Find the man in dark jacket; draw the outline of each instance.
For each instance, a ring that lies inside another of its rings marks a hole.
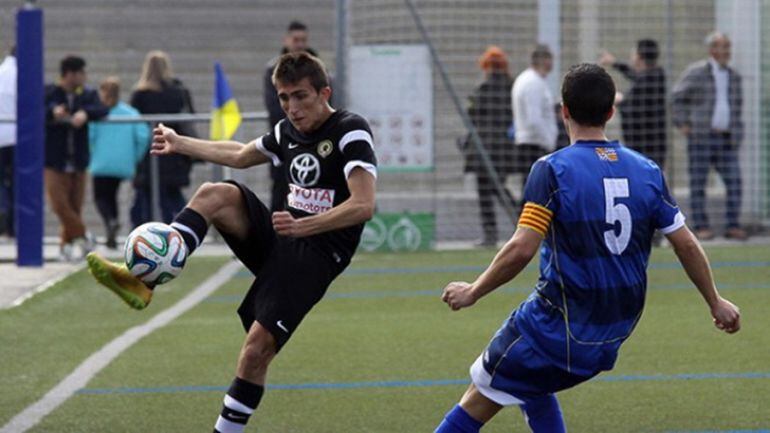
[[[263,78],[263,92],[264,102],[269,118],[270,125],[273,129],[277,123],[285,117],[284,111],[282,110],[272,78],[274,68],[280,56],[276,56],[267,63]],[[282,54],[305,51],[312,55],[317,56],[316,52],[308,46],[308,28],[304,23],[297,21],[292,21],[288,26],[283,42]],[[281,167],[270,166],[270,171],[273,184],[272,184],[270,208],[273,212],[284,210],[285,200],[288,190],[288,186],[283,178],[283,173]]]
[[[60,79],[58,83],[47,85],[45,93],[46,119],[45,163],[45,186],[50,206],[59,219],[61,225],[60,236],[61,257],[65,260],[75,260],[83,258],[93,247],[93,241],[86,234],[86,229],[82,219],[82,209],[85,189],[86,173],[90,158],[88,138],[88,122],[106,117],[109,109],[101,104],[97,92],[93,89],[85,87],[86,78],[85,61],[78,56],[68,56],[60,61]]]
[[[612,54],[605,52],[600,59],[600,64],[605,67],[610,66],[622,73],[632,83],[625,95],[618,95],[618,107],[620,111],[623,134],[625,144],[648,157],[657,163],[659,167],[664,168],[667,147],[666,126],[666,80],[664,70],[656,64],[659,56],[659,49],[656,41],[649,39],[643,39],[638,41],[636,49],[633,54],[631,64],[616,61]]]

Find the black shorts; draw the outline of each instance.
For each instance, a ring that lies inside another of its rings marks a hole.
[[[345,266],[336,263],[306,239],[280,236],[274,232],[270,212],[251,190],[236,181],[227,181],[240,189],[247,209],[249,221],[248,234],[246,240],[239,240],[222,232],[223,237],[236,256],[256,277],[238,310],[244,329],[248,332],[255,320],[270,331],[276,340],[279,349],[286,343],[305,316],[322,297],[333,280],[344,270]]]

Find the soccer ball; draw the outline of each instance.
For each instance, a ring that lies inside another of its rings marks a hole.
[[[167,224],[156,222],[150,222],[139,226],[130,233],[125,244],[124,253],[126,265],[129,271],[135,276],[151,287],[168,282],[180,273],[185,263],[187,253],[183,238],[177,231]]]

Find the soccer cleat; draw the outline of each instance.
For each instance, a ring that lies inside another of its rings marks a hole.
[[[96,253],[92,252],[87,255],[87,260],[89,271],[97,281],[115,293],[129,305],[133,308],[139,310],[146,308],[151,301],[153,292],[147,285],[130,273],[126,266],[113,263],[105,259]]]

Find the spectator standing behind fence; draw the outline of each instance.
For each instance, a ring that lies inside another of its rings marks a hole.
[[[90,125],[89,136],[91,159],[88,171],[92,174],[94,201],[98,211],[105,224],[106,244],[109,249],[117,248],[116,236],[120,227],[117,197],[120,184],[123,180],[133,178],[138,164],[143,158],[149,147],[150,133],[149,127],[145,122],[127,123],[109,123],[100,122]],[[120,80],[116,77],[110,77],[100,82],[99,95],[102,102],[109,110],[109,116],[126,117],[138,117],[140,112],[120,100]]]
[[[546,78],[553,68],[553,57],[549,48],[545,45],[540,44],[535,47],[531,54],[531,66],[518,75],[512,88],[513,114],[515,128],[516,162],[515,172],[527,174],[532,164],[540,157],[555,150],[558,131],[554,106],[555,102]]]
[[[630,64],[618,62],[612,54],[605,51],[602,55],[599,62],[603,67],[612,67],[620,72],[632,83],[626,94],[618,94],[618,106],[621,116],[624,144],[652,159],[660,168],[664,170],[667,148],[666,125],[666,82],[665,73],[662,68],[657,65],[659,50],[657,42],[650,39],[642,39],[637,42],[637,46],[632,55]]]
[[[720,175],[726,187],[726,214],[727,226],[725,237],[744,241],[748,237],[746,231],[740,227],[739,222],[742,194],[742,183],[738,157],[740,144],[744,134],[742,118],[742,92],[740,75],[728,65],[731,54],[731,42],[727,36],[719,32],[713,32],[705,39],[710,58],[691,64],[683,73],[673,91],[673,122],[687,138],[689,163],[690,191],[693,224],[699,239],[706,240],[714,237],[706,212],[705,189],[709,171],[712,165]]]
[[[169,56],[165,52],[156,50],[147,53],[140,78],[131,97],[131,105],[143,114],[166,114],[193,113],[194,109],[190,93],[180,80],[174,77]],[[184,155],[174,154],[154,157],[158,158],[161,214],[160,218],[163,222],[170,223],[176,214],[184,208],[186,201],[180,189],[190,184],[191,159]],[[150,156],[147,152],[138,167],[134,181],[135,197],[131,212],[131,219],[134,227],[152,220],[151,215],[152,206],[151,191]],[[167,126],[186,136],[197,136],[193,124],[185,122],[166,122]]]
[[[91,235],[87,233],[82,217],[82,210],[85,190],[86,172],[89,163],[88,122],[101,119],[107,115],[108,109],[102,105],[95,90],[85,86],[87,77],[85,68],[87,63],[81,58],[76,56],[68,56],[60,61],[60,78],[58,83],[45,86],[46,127],[44,180],[49,203],[60,222],[60,248],[61,258],[68,261],[81,259],[94,247]]]
[[[14,196],[13,192],[14,162],[14,154],[16,139],[16,123],[0,123],[0,234],[5,234],[9,236],[14,236]],[[13,46],[9,53],[0,65],[0,116],[5,117],[15,118],[16,111],[17,64],[15,54],[15,46]]]
[[[474,90],[469,99],[468,114],[478,133],[483,147],[492,162],[498,181],[504,188],[503,195],[498,191],[488,170],[484,165],[470,137],[465,140],[462,150],[465,156],[465,171],[476,175],[480,215],[483,237],[479,247],[494,247],[497,243],[497,229],[494,208],[494,200],[508,201],[513,208],[515,204],[510,193],[504,186],[506,176],[512,172],[512,142],[506,134],[512,120],[510,92],[512,81],[509,72],[507,55],[498,47],[490,45],[479,59],[479,65],[484,73],[484,80]]]
[[[269,116],[270,127],[274,128],[276,124],[286,117],[281,107],[279,99],[272,78],[274,69],[280,56],[287,53],[306,52],[317,57],[317,53],[313,49],[308,47],[308,28],[304,23],[297,21],[291,21],[284,36],[281,54],[270,60],[266,66],[263,77],[263,93],[264,103]],[[284,210],[286,197],[288,193],[288,185],[284,179],[283,168],[270,165],[270,173],[272,184],[271,191],[270,208],[272,212]]]

